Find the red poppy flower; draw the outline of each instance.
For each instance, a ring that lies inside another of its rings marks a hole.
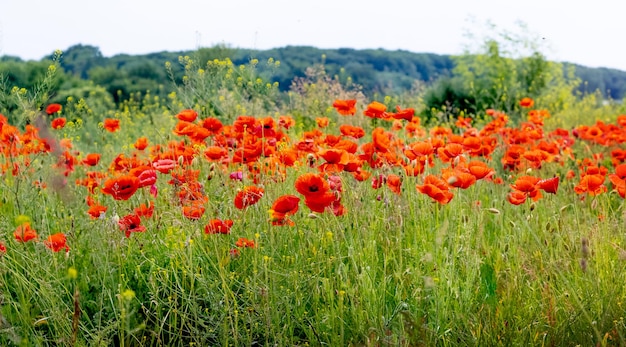
[[[390,174],[386,176],[386,185],[390,188],[392,192],[399,195],[401,193],[401,189],[402,179],[401,177],[395,174]]]
[[[350,115],[354,115],[356,112],[356,108],[355,106],[357,101],[354,99],[347,100],[343,100],[337,99],[333,104],[333,106],[337,111],[340,114],[346,116]]]
[[[453,198],[453,194],[448,191],[448,187],[446,182],[441,179],[433,175],[429,175],[424,178],[424,185],[416,185],[416,189],[422,193],[427,195],[434,200],[441,204],[446,204]]]
[[[557,176],[552,178],[547,179],[543,179],[537,182],[537,187],[542,190],[548,193],[555,194],[557,193],[559,182],[559,177]]]
[[[95,166],[98,164],[101,157],[101,155],[97,153],[90,153],[83,159],[82,163],[89,166]]]
[[[192,109],[185,109],[177,114],[176,117],[180,120],[189,122],[193,122],[197,117],[198,115],[196,111]]]
[[[375,118],[385,118],[386,108],[387,110],[386,105],[376,101],[373,101],[368,105],[366,110],[364,111],[364,115],[368,117]]]
[[[345,136],[352,137],[356,139],[363,137],[365,134],[365,132],[363,128],[346,124],[340,126],[340,132]]]
[[[260,200],[264,193],[264,189],[256,186],[248,186],[239,191],[235,197],[234,201],[235,207],[239,209],[243,209],[247,207],[256,204]]]
[[[151,218],[154,212],[154,202],[150,200],[149,206],[147,206],[143,203],[138,207],[134,209],[135,214],[140,217],[144,217]]]
[[[403,119],[409,121],[411,121],[415,113],[415,112],[413,108],[401,109],[399,105],[395,107],[397,112],[395,113],[390,114],[391,118],[398,120]]]
[[[107,210],[107,207],[101,205],[95,204],[91,205],[87,213],[91,216],[92,219],[97,219],[101,217]]]
[[[199,200],[195,200],[197,201],[193,201],[188,205],[183,206],[182,209],[183,216],[191,220],[196,220],[200,219],[205,212],[205,208],[203,202]]]
[[[314,212],[323,213],[328,207],[332,206],[337,199],[337,195],[330,191],[326,191],[325,193],[316,195],[312,195],[305,198],[305,205]]]
[[[52,103],[54,104],[49,104],[46,108],[46,113],[49,115],[51,115],[61,111],[63,106],[57,103]]]
[[[273,225],[284,225],[286,221],[288,224],[292,224],[286,219],[290,216],[294,214],[298,211],[299,207],[300,198],[296,196],[292,195],[284,195],[277,198],[273,204],[270,213],[271,219]]]
[[[534,103],[533,99],[529,98],[530,97],[525,97],[521,99],[519,103],[521,107],[525,108],[529,108],[533,107]]]
[[[213,219],[205,226],[204,230],[206,234],[229,234],[231,228],[233,224],[233,220],[227,220]]]
[[[55,129],[62,129],[66,124],[66,118],[62,117],[60,117],[52,120],[51,125],[52,128]]]
[[[319,128],[324,128],[328,126],[329,124],[329,119],[326,117],[317,117],[316,119],[316,123]]]
[[[104,130],[109,131],[107,132],[113,133],[119,130],[120,130],[120,119],[106,118],[103,123]]]
[[[316,174],[310,173],[305,173],[297,178],[295,182],[295,187],[298,192],[306,197],[322,195],[330,190],[330,187],[327,181],[321,176]]]
[[[175,161],[171,159],[161,159],[154,161],[152,164],[155,169],[160,172],[164,174],[166,174],[176,167],[176,161]]]
[[[132,175],[124,175],[106,180],[101,191],[105,194],[109,194],[116,200],[127,200],[136,192],[139,187],[140,180],[136,177]]]
[[[244,248],[255,248],[256,245],[254,240],[249,239],[242,237],[238,239],[235,244],[237,247]]]
[[[5,245],[1,242],[0,243],[0,256],[7,253],[6,252],[7,250]]]
[[[121,231],[124,231],[127,238],[129,238],[132,232],[143,232],[146,230],[145,226],[141,225],[140,217],[134,214],[130,214],[122,218],[118,221],[118,225]]]
[[[31,240],[37,239],[37,232],[31,228],[30,223],[26,222],[17,227],[15,231],[14,232],[14,236],[17,241],[22,242],[27,242]]]
[[[56,233],[51,235],[44,241],[44,245],[50,249],[54,252],[58,252],[63,249],[67,252],[69,252],[70,248],[69,247],[66,243],[67,240],[65,234],[61,233]]]
[[[138,150],[142,151],[143,150],[148,147],[148,139],[145,137],[141,137],[137,139],[133,146]]]
[[[527,198],[527,194],[524,193],[520,191],[512,191],[514,192],[510,192],[507,196],[507,200],[512,204],[515,205],[519,205],[525,202]]]

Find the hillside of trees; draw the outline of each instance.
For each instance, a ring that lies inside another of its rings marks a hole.
[[[294,78],[304,76],[306,68],[323,63],[328,76],[336,76],[341,81],[349,80],[362,87],[362,92],[366,95],[397,93],[409,90],[417,85],[439,87],[438,102],[445,102],[447,97],[458,92],[455,81],[451,78],[459,60],[454,56],[403,51],[339,49],[321,49],[303,46],[290,46],[268,50],[237,49],[224,46],[201,48],[195,51],[173,52],[160,52],[143,55],[119,55],[104,57],[98,47],[78,44],[63,51],[60,61],[61,72],[56,80],[58,93],[50,98],[61,103],[67,95],[80,96],[93,91],[96,87],[109,93],[117,103],[128,98],[134,93],[144,93],[149,90],[152,95],[165,96],[175,88],[175,83],[180,83],[184,74],[184,67],[179,62],[179,57],[188,56],[202,66],[207,60],[230,58],[235,65],[246,64],[254,58],[259,60],[258,71],[263,77],[279,84],[279,89],[284,91],[290,88]],[[626,71],[604,68],[592,68],[565,63],[561,65],[564,71],[574,71],[573,75],[565,73],[566,78],[580,80],[576,90],[586,94],[598,92],[606,99],[621,100],[626,96]],[[0,85],[6,92],[15,86],[28,89],[33,88],[46,72],[52,58],[51,54],[40,61],[26,61],[10,56],[0,57]],[[279,67],[263,64],[270,58],[281,62]],[[171,76],[165,68],[166,62],[171,62]],[[534,71],[535,76],[542,76],[541,71]],[[457,95],[461,99],[466,97]]]

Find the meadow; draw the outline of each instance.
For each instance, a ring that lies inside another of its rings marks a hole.
[[[332,346],[617,346],[626,344],[626,247],[624,199],[626,192],[626,116],[620,104],[605,106],[589,97],[572,101],[568,108],[548,109],[555,95],[515,100],[516,112],[505,112],[494,108],[477,115],[450,114],[427,122],[418,116],[420,98],[403,95],[370,99],[322,74],[299,80],[278,109],[276,86],[248,72],[253,68],[216,60],[198,69],[184,56],[180,61],[189,68],[183,86],[166,100],[144,94],[116,106],[101,97],[68,98],[64,104],[45,103],[45,88],[34,93],[16,88],[10,94],[25,106],[0,116],[0,345],[27,346],[211,346],[215,345]]]

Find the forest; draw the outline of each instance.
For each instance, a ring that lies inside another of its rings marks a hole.
[[[278,83],[279,90],[286,91],[290,89],[294,80],[305,76],[307,68],[322,64],[327,75],[358,86],[366,96],[397,94],[419,88],[431,97],[426,102],[429,109],[449,102],[460,108],[473,103],[472,97],[467,98],[468,91],[461,87],[457,68],[460,61],[473,55],[456,56],[385,50],[326,49],[304,46],[290,46],[266,50],[237,49],[224,45],[200,48],[194,51],[172,52],[159,52],[143,55],[131,55],[121,54],[106,58],[96,46],[78,44],[61,51],[60,68],[50,100],[62,104],[69,95],[79,98],[90,93],[108,93],[116,103],[129,99],[133,94],[149,92],[153,95],[164,97],[174,90],[176,85],[181,83],[184,73],[184,66],[178,63],[182,57],[189,57],[203,65],[209,60],[230,58],[234,65],[248,64],[253,58],[265,63],[269,59],[280,62],[280,65],[257,64],[260,77]],[[620,101],[626,94],[626,71],[606,68],[591,68],[565,62],[559,64],[567,81],[576,83],[574,90],[581,94],[599,93],[603,99]],[[39,61],[24,61],[18,57],[6,56],[0,57],[0,87],[7,91],[14,87],[32,90],[45,74],[53,56],[53,52]],[[548,63],[540,53],[535,52],[535,61],[542,64]],[[166,62],[172,62],[170,76],[165,68]],[[490,52],[503,58],[502,52]]]

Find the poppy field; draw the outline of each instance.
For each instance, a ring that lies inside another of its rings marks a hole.
[[[317,117],[299,113],[250,113],[250,108],[230,118],[214,116],[205,105],[185,101],[184,96],[112,109],[76,102],[45,104],[30,114],[0,114],[0,345],[140,346],[287,345],[371,346],[548,345],[618,346],[626,343],[626,245],[624,199],[626,192],[626,115],[617,113],[560,128],[553,114],[530,97],[519,100],[519,114],[511,115],[493,108],[474,118],[459,115],[445,123],[424,122],[409,101],[383,97],[377,100],[329,94],[314,101],[324,112]]]

